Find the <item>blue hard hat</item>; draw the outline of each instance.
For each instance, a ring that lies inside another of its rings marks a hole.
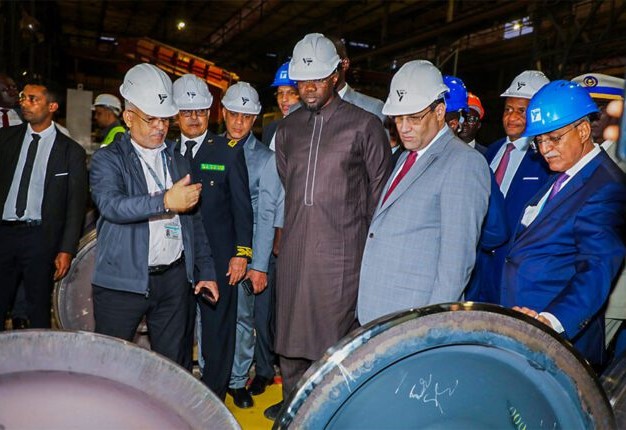
[[[272,87],[285,86],[295,86],[297,85],[296,81],[290,79],[288,72],[289,66],[289,62],[286,62],[280,66],[275,75],[274,82],[273,80]]]
[[[585,116],[599,111],[595,103],[587,91],[577,83],[564,80],[557,80],[545,85],[530,100],[526,113],[526,129],[522,136],[535,136],[551,132],[572,123]]]
[[[448,86],[449,90],[445,95],[446,109],[446,113],[451,112],[455,112],[468,109],[468,105],[467,101],[468,95],[466,87],[462,80],[456,76],[444,75],[443,80],[445,85]]]

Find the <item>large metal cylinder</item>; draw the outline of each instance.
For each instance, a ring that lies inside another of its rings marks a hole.
[[[20,330],[0,333],[0,429],[91,429],[239,429],[237,422],[221,401],[203,384],[182,368],[166,358],[130,343],[106,336],[83,332],[64,332],[45,330]]]
[[[91,280],[95,266],[96,248],[97,244],[96,231],[92,230],[81,238],[77,255],[73,260],[67,275],[61,280],[55,284],[53,295],[53,313],[56,324],[59,328],[70,330],[95,331],[95,323],[93,309]],[[138,328],[134,340],[139,346],[149,349],[150,345],[149,338],[145,321],[143,321]]]
[[[273,428],[350,429],[398,429],[409,428],[432,429],[481,429],[508,428],[521,430],[534,428],[555,429],[616,429],[612,408],[594,372],[569,343],[539,322],[516,312],[496,306],[475,304],[467,302],[433,306],[399,313],[373,322],[356,331],[328,351],[326,355],[309,369],[285,404]]]
[[[609,401],[613,408],[618,429],[626,429],[626,353],[621,356],[615,359],[612,364],[602,375],[601,379],[602,385],[608,397]]]

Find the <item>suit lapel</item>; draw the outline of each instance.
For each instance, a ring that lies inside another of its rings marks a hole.
[[[418,157],[415,163],[402,180],[398,184],[392,193],[383,204],[378,203],[380,205],[374,217],[385,210],[395,201],[410,188],[410,187],[426,170],[432,163],[436,161],[445,150],[452,137],[451,131],[446,131],[437,141],[430,143],[434,146],[429,149],[425,155]],[[405,151],[401,156],[396,167],[385,188],[383,195],[385,195],[398,169],[406,159],[409,151]]]
[[[601,154],[597,154],[583,169],[573,176],[561,190],[550,200],[546,200],[545,204],[535,219],[528,227],[524,228],[521,224],[521,217],[518,226],[517,238],[520,239],[530,230],[537,227],[551,214],[555,211],[566,201],[577,193],[582,188],[599,165],[601,160],[600,158]],[[541,199],[551,188],[559,175],[554,175],[547,185],[540,190],[531,200],[529,204],[525,207],[524,212],[528,206],[537,204]]]
[[[47,165],[44,186],[44,190],[47,190],[50,181],[54,174],[62,173],[67,147],[67,143],[64,139],[62,134],[57,127],[55,140],[52,146]]]

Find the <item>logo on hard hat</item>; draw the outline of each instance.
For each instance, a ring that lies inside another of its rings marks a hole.
[[[245,105],[249,100],[248,98],[242,97],[242,105],[246,106]]]
[[[281,71],[280,74],[280,79],[287,79],[287,76],[288,72],[286,71]]]
[[[196,97],[197,94],[195,92],[189,91],[186,93],[189,99],[192,100]]]
[[[158,94],[159,100],[160,98],[160,103],[158,104],[163,104],[163,102],[167,99],[168,95],[166,94]]]
[[[303,62],[308,66],[313,62],[313,59],[311,58],[303,58]]]
[[[591,76],[586,76],[583,80],[583,84],[588,87],[594,87],[598,85],[598,80],[596,77],[589,75]]]
[[[538,122],[542,121],[541,109],[540,108],[536,108],[536,109],[531,110],[531,122]]]
[[[407,91],[405,90],[396,90],[396,92],[398,96],[398,100],[400,103],[405,95],[406,95]]]
[[[524,82],[518,81],[517,84],[517,91],[519,91],[522,87],[526,86],[526,83]]]

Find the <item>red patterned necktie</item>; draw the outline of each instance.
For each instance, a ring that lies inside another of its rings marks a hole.
[[[510,153],[516,148],[512,143],[508,143],[506,147],[505,151],[499,164],[495,172],[495,178],[498,185],[500,186],[504,177],[507,168],[509,163],[510,157]]]
[[[415,162],[417,157],[417,151],[410,151],[406,159],[404,164],[399,172],[393,181],[383,199],[383,205],[387,199],[402,179],[408,172],[412,166]]]
[[[8,113],[8,109],[1,108],[0,111],[2,114],[2,127],[4,128],[9,127],[9,120]]]

